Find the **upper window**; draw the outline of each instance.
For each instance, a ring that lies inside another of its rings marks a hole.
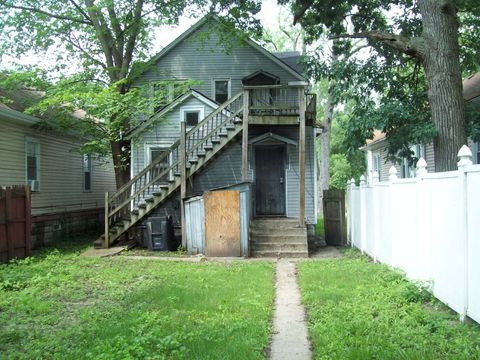
[[[204,115],[204,107],[202,106],[184,106],[186,107],[181,107],[180,112],[181,112],[181,116],[180,120],[185,122],[187,127],[185,128],[190,129],[195,126],[203,119]]]
[[[32,139],[26,139],[26,179],[28,185],[32,191],[39,191],[40,169],[40,143]]]
[[[168,153],[168,149],[163,147],[149,147],[150,155],[150,162],[159,159],[159,160],[155,166],[157,175],[161,174],[168,170],[171,164],[171,156],[167,155]],[[171,170],[158,180],[160,181],[165,181],[169,180],[172,176],[171,175]]]
[[[91,191],[91,187],[92,167],[92,163],[91,154],[84,154],[83,157],[83,165],[84,181],[83,185],[84,187],[84,191]]]
[[[215,101],[220,104],[226,102],[230,96],[229,91],[229,80],[215,80],[214,83],[214,93]]]

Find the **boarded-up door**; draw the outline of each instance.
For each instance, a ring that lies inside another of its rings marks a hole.
[[[0,263],[6,262],[15,258],[24,258],[31,255],[31,219],[30,196],[30,191],[28,187],[22,186],[13,187],[0,188]]]
[[[342,190],[325,190],[323,193],[324,225],[325,231],[325,240],[328,245],[346,245],[346,232],[345,209],[345,192]]]
[[[205,252],[206,256],[216,257],[240,257],[240,192],[236,190],[226,190],[224,191],[205,192],[204,197],[205,221]]]
[[[256,215],[277,215],[281,216],[286,214],[285,197],[285,146],[280,145],[278,146],[256,146],[255,151],[255,187],[256,195],[255,199],[256,205]]]

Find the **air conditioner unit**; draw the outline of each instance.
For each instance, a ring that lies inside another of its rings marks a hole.
[[[37,180],[28,180],[28,184],[32,192],[38,192],[39,190],[39,181]]]

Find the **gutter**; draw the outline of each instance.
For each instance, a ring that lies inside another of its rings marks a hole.
[[[8,120],[18,122],[25,123],[31,125],[32,125],[40,121],[39,119],[30,115],[14,110],[7,108],[0,108],[0,117],[4,118]]]

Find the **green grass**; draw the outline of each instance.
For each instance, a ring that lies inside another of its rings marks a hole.
[[[46,250],[29,259],[0,266],[0,358],[31,359],[35,358],[88,359],[263,359],[269,339],[273,294],[273,265],[265,262],[220,264],[207,262],[197,263],[130,259],[123,257],[100,259],[78,257],[83,245],[65,246],[60,250]]]
[[[317,219],[317,223],[315,226],[315,235],[321,238],[324,238],[325,233],[324,226],[324,219],[320,217],[318,218]]]
[[[403,276],[382,265],[371,263],[368,259],[348,250],[346,258],[319,262],[303,262],[299,264],[299,273],[302,301],[306,305],[309,319],[309,329],[316,359],[480,359],[480,327],[476,324],[461,324],[458,320],[458,316],[437,301],[426,291],[405,280]]]

